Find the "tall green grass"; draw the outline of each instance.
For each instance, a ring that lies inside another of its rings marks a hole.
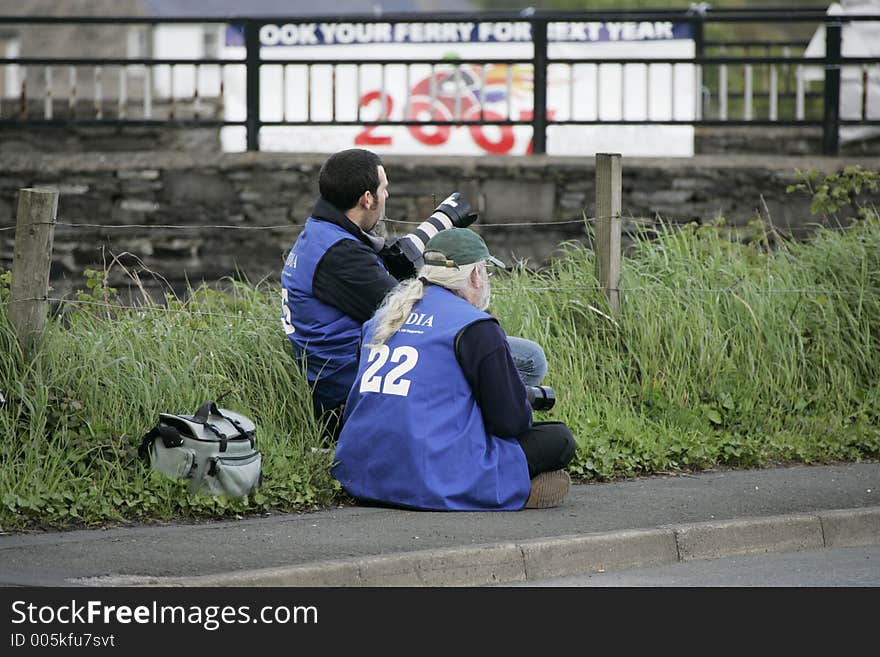
[[[757,467],[781,463],[818,463],[879,457],[880,447],[880,222],[873,211],[845,231],[820,230],[809,242],[781,243],[771,250],[761,230],[751,240],[731,239],[724,225],[661,230],[658,238],[640,238],[623,263],[621,311],[612,315],[593,275],[593,252],[579,243],[566,244],[561,256],[539,273],[516,270],[495,280],[491,308],[509,334],[531,338],[544,345],[551,369],[545,382],[555,388],[558,401],[553,410],[536,414],[536,420],[563,420],[571,426],[579,445],[571,473],[582,479],[604,479],[720,467]],[[343,501],[341,490],[329,474],[332,455],[321,451],[320,429],[311,416],[308,386],[295,366],[279,321],[279,296],[276,282],[232,280],[222,293],[202,285],[181,300],[169,295],[164,302],[125,308],[98,284],[52,311],[39,357],[25,361],[7,321],[8,273],[0,281],[0,413],[0,526],[4,530],[206,518],[312,509]],[[137,459],[137,445],[162,412],[191,413],[207,398],[250,416],[257,425],[258,446],[264,453],[265,485],[245,501],[186,494],[184,485],[150,471]]]
[[[98,289],[49,321],[40,356],[31,363],[22,359],[6,319],[6,303],[0,305],[0,337],[4,354],[0,359],[0,390],[5,391],[6,403],[0,409],[0,525],[5,528],[31,525],[210,517],[241,513],[306,509],[331,502],[339,488],[329,476],[330,455],[320,452],[320,429],[312,418],[308,385],[297,370],[281,328],[278,290],[235,280],[224,294],[204,286],[192,291],[184,303],[170,296],[167,303],[128,309],[103,303]],[[140,440],[164,412],[190,414],[206,399],[217,400],[220,406],[243,412],[256,422],[258,447],[264,452],[264,485],[247,500],[237,501],[203,495],[188,496],[180,484],[145,469],[136,456]]]
[[[782,462],[818,463],[880,456],[880,225],[875,212],[845,232],[822,229],[807,243],[786,243],[772,252],[761,237],[747,242],[729,239],[724,225],[662,230],[658,240],[638,239],[633,254],[624,261],[622,276],[623,300],[620,312],[613,317],[593,274],[593,253],[575,244],[543,274],[515,276],[493,304],[507,330],[542,342],[551,368],[546,382],[556,388],[558,401],[552,415],[572,426],[580,447],[572,472],[582,476],[605,478],[722,466],[750,467]]]

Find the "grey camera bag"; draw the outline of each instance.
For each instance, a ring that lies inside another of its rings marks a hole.
[[[204,492],[236,498],[244,497],[260,484],[262,479],[262,464],[261,453],[255,449],[255,425],[249,418],[233,411],[218,408],[213,401],[205,401],[193,416],[160,413],[160,421],[143,439],[139,452],[155,470],[173,478],[187,480],[189,493]]]

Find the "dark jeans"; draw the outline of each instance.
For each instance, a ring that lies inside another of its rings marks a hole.
[[[572,460],[575,454],[575,441],[567,425],[561,422],[539,422],[533,424],[531,428],[516,438],[525,453],[528,465],[530,479],[543,472],[562,469]]]

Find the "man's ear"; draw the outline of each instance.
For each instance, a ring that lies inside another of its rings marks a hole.
[[[359,204],[367,210],[370,210],[373,202],[373,196],[371,192],[367,189],[362,195],[359,200]]]
[[[470,282],[474,288],[479,288],[481,282],[481,278],[479,273],[479,269],[480,268],[476,267],[471,270],[470,277]]]

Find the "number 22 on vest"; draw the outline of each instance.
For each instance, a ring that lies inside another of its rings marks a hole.
[[[419,355],[418,350],[410,346],[398,346],[393,351],[385,344],[371,349],[368,356],[368,363],[371,363],[364,373],[359,388],[360,392],[371,392],[403,396],[407,396],[411,385],[411,381],[402,377],[416,365]],[[400,363],[385,373],[379,373],[389,360],[393,363]]]

